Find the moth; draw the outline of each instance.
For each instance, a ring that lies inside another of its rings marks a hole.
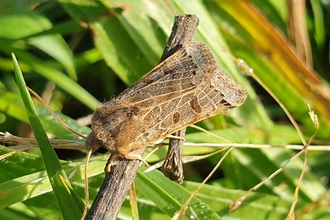
[[[192,41],[177,51],[150,71],[134,84],[110,101],[102,104],[98,107],[92,117],[92,133],[87,137],[86,146],[88,150],[96,150],[101,147],[105,148],[112,153],[116,153],[129,160],[137,159],[143,161],[143,159],[140,155],[134,154],[133,150],[150,145],[185,127],[243,104],[247,96],[247,92],[226,73],[217,66],[215,59],[208,47],[204,43]]]

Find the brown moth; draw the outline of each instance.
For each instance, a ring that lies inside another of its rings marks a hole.
[[[86,145],[88,149],[96,150],[102,146],[113,153],[117,153],[128,159],[138,159],[143,161],[142,157],[131,152],[132,150],[145,147],[185,127],[243,104],[247,96],[246,91],[229,76],[216,65],[216,62],[210,50],[204,43],[198,42],[190,42],[154,68],[134,84],[128,88],[115,98],[110,101],[100,105],[96,110],[92,118],[92,132],[87,138]]]

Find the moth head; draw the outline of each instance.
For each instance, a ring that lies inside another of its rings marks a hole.
[[[85,144],[87,151],[92,150],[92,152],[94,152],[98,150],[99,148],[103,147],[103,145],[101,141],[97,138],[95,137],[95,133],[93,132],[91,133],[87,136],[87,138]]]
[[[133,121],[137,114],[137,110],[134,108],[128,108],[112,107],[112,105],[106,103],[97,108],[92,118],[92,133],[88,135],[86,142],[86,149],[95,151],[102,147],[106,149],[111,152],[117,151],[117,145],[122,137],[120,136],[125,133],[127,125],[128,125]]]

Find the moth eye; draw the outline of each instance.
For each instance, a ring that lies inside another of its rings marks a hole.
[[[127,118],[132,118],[133,116],[138,114],[138,110],[140,110],[136,107],[132,107],[134,108],[125,108],[124,111]]]

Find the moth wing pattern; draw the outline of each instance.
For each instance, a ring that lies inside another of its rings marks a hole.
[[[240,105],[245,101],[247,94],[245,90],[223,71],[219,69],[211,52],[205,44],[200,42],[191,42],[176,52],[153,69],[134,84],[112,100],[101,105],[94,114],[92,120],[92,132],[89,144],[95,145],[94,140],[110,151],[119,153],[125,156],[132,150],[150,145],[156,141],[169,135],[176,131],[209,117],[222,113],[229,109]]]

